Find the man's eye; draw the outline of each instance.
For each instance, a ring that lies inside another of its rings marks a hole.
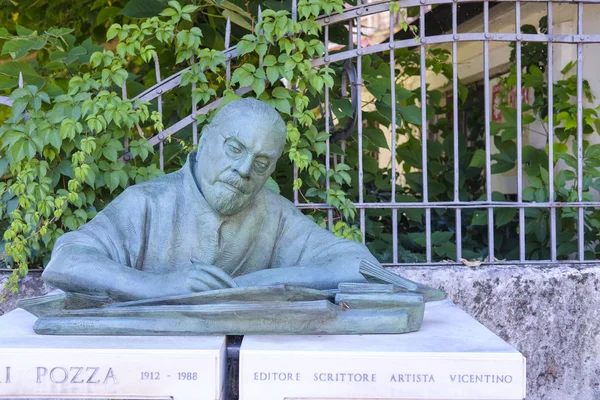
[[[236,154],[242,153],[241,152],[242,150],[234,145],[230,144],[228,145],[230,146],[228,146],[231,152],[235,153]]]
[[[265,172],[268,168],[268,164],[259,161],[255,161],[255,169],[259,172]]]

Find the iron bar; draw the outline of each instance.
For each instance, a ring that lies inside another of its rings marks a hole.
[[[158,134],[149,139],[148,142],[153,146],[165,140],[170,136],[178,132],[186,127],[192,123],[194,119],[193,115],[188,115],[176,123],[172,125]],[[222,101],[222,97],[213,102],[208,104],[201,108],[196,112],[199,114],[205,114],[219,107]],[[245,94],[251,91],[253,89],[250,87],[243,87],[236,90],[235,93],[240,96]]]
[[[422,191],[423,203],[426,204],[429,202],[428,188],[428,168],[427,135],[427,101],[426,74],[427,70],[426,55],[425,18],[425,6],[420,6],[420,23],[419,32],[420,44],[419,48],[420,54],[420,71],[421,113],[421,132],[422,184]],[[425,208],[426,250],[426,260],[431,263],[432,257],[431,232],[431,208]]]
[[[552,42],[548,42],[547,51],[547,70],[548,100],[548,173],[549,180],[548,182],[549,202],[552,203],[555,201],[554,172],[554,112],[553,105],[554,101],[553,92],[553,46]],[[557,235],[556,228],[556,207],[550,207],[550,252],[552,261],[556,261],[557,257],[557,246],[556,239]],[[552,1],[547,2],[547,33],[550,38],[553,34],[553,14]]]
[[[370,3],[345,9],[343,14],[335,14],[328,16],[322,16],[316,19],[322,25],[330,25],[356,18],[358,11],[362,16],[366,16],[381,13],[389,10],[390,1],[380,1],[378,2]],[[404,8],[419,6],[435,6],[454,3],[458,1],[461,3],[481,3],[481,0],[402,0],[401,5]],[[574,0],[528,0],[527,3],[546,3],[549,1],[556,3],[573,4]],[[599,0],[579,0],[579,2],[589,4],[597,4]],[[497,3],[514,3],[515,0],[496,0]]]
[[[124,81],[122,87],[121,86],[122,95],[122,99],[125,100],[127,99],[127,94],[126,81]],[[125,153],[128,153],[129,151],[129,137],[125,136],[123,140],[124,140],[124,149]]]
[[[9,106],[7,107],[12,107],[13,101],[10,97],[4,96],[0,96],[0,105]]]
[[[358,113],[357,124],[358,146],[358,176],[359,182],[358,195],[359,203],[364,202],[364,182],[363,159],[363,134],[362,95],[363,84],[362,73],[362,37],[361,32],[362,26],[360,14],[356,20],[357,36],[357,80],[356,85],[358,86],[357,95]],[[362,235],[362,241],[365,245],[366,233],[366,228],[365,213],[364,209],[360,209],[359,214],[360,228]]]
[[[192,92],[191,97],[192,106],[191,109],[191,115],[193,120],[192,125],[192,136],[193,144],[195,147],[198,143],[198,130],[196,116],[197,111],[195,94],[196,84],[197,83],[193,82],[191,88]],[[194,60],[194,56],[192,56],[190,60],[191,65],[193,65],[195,61]]]
[[[391,116],[391,128],[390,130],[391,142],[391,202],[396,203],[396,151],[397,143],[396,99],[396,94],[395,87],[396,83],[395,64],[395,50],[393,46],[394,24],[394,14],[391,10],[389,14],[390,21],[389,28],[390,42],[389,40],[390,54],[390,59],[389,63],[390,67],[390,94]],[[398,214],[397,209],[392,209],[392,258],[394,264],[398,263]]]
[[[516,40],[516,106],[517,128],[517,160],[516,164],[517,184],[517,196],[518,202],[522,202],[523,198],[523,180],[522,167],[523,163],[522,156],[523,143],[522,108],[522,44],[520,40]],[[519,253],[521,262],[525,260],[526,247],[525,242],[525,219],[524,208],[519,208]],[[521,17],[520,0],[515,3],[515,25],[516,33],[520,35]],[[517,39],[521,38],[517,35]]]
[[[517,35],[513,33],[460,33],[456,35],[456,40],[452,34],[439,35],[427,37],[427,45],[446,44],[450,44],[454,42],[472,42],[476,41],[499,42],[515,42],[517,39]],[[554,35],[550,37],[546,35],[521,34],[521,42],[558,43],[569,43],[571,44],[580,42],[591,43],[600,43],[600,35]],[[347,50],[330,55],[328,62],[331,63],[355,58],[357,55],[356,50]],[[363,46],[362,51],[363,55],[373,54],[383,52],[389,50],[389,42],[385,42],[377,45]],[[396,49],[417,47],[419,44],[416,39],[403,39],[392,43]],[[324,57],[312,60],[312,66],[317,67],[326,64]]]
[[[520,207],[529,208],[575,208],[598,207],[599,202],[538,202],[525,202],[521,203],[515,202],[483,201],[461,202],[443,201],[445,202],[431,202],[427,203],[417,202],[375,203],[377,202],[353,203],[357,208],[374,209],[372,208],[391,209],[421,209],[425,208],[434,209],[455,209],[453,208],[468,209],[503,208],[516,208]],[[326,203],[306,203],[298,205],[299,208],[308,209],[325,209],[331,206]]]
[[[577,197],[579,202],[583,202],[583,126],[584,122],[583,117],[583,43],[578,43],[577,47],[577,133]],[[584,212],[583,208],[578,208],[578,260],[584,260]],[[583,35],[583,3],[579,2],[578,5],[577,30],[578,35]]]
[[[453,176],[454,180],[453,195],[454,202],[460,202],[460,196],[459,153],[459,126],[458,99],[459,95],[458,90],[458,45],[456,41],[452,41],[452,66],[453,76],[452,80],[453,98]],[[462,217],[460,208],[456,208],[455,213],[456,258],[457,262],[462,256]],[[452,29],[453,37],[458,34],[457,23],[457,2],[454,2],[452,8]]]
[[[162,139],[159,144],[159,168],[164,171],[164,144]],[[155,76],[158,84],[161,80],[160,66],[158,56],[154,56],[155,66]],[[162,95],[159,95],[158,98],[157,108],[162,120],[163,112]]]
[[[490,127],[491,119],[490,115],[491,111],[489,84],[490,86],[489,59],[489,42],[487,39],[489,36],[489,1],[484,1],[484,34],[485,38],[483,42],[484,48],[484,60],[483,64],[484,74],[484,97],[485,137],[485,149],[486,157],[485,164],[486,198],[488,202],[492,201],[491,154],[491,136]],[[494,260],[494,219],[493,208],[488,208],[488,256],[490,260]]]
[[[326,156],[325,160],[326,176],[326,188],[328,191],[331,187],[330,180],[328,173],[331,167],[330,130],[331,111],[330,110],[330,89],[327,85],[325,88],[325,132],[327,133],[326,146]],[[329,54],[329,26],[325,26],[324,31],[325,55],[328,56]],[[333,232],[333,209],[328,209],[327,213],[328,223],[328,229]]]
[[[224,45],[225,49],[229,49],[230,45],[231,37],[231,21],[229,17],[228,16],[226,24],[225,33]],[[226,64],[226,78],[228,86],[231,79],[231,57],[227,57]]]

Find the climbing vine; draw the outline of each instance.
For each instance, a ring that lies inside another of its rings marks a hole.
[[[361,241],[355,204],[358,200],[358,156],[361,152],[365,202],[390,202],[393,179],[397,180],[395,199],[402,202],[422,202],[421,88],[413,84],[422,67],[418,49],[393,49],[397,64],[389,66],[389,52],[361,57],[363,80],[362,149],[355,129],[345,129],[356,115],[342,76],[346,67],[337,63],[313,69],[311,61],[325,54],[319,15],[343,11],[343,0],[299,0],[297,22],[287,10],[265,9],[260,18],[247,1],[245,9],[225,0],[218,5],[181,4],[173,0],[146,19],[129,18],[107,26],[104,46],[94,45],[91,40],[78,41],[70,29],[54,28],[39,32],[18,26],[14,34],[0,28],[1,51],[13,60],[0,65],[0,90],[9,90],[13,101],[12,112],[0,115],[0,227],[4,232],[3,258],[14,270],[3,295],[15,290],[31,265],[45,265],[55,240],[65,232],[79,228],[128,186],[160,176],[159,155],[147,140],[161,132],[169,136],[164,142],[164,165],[167,173],[179,168],[193,147],[191,126],[171,136],[168,127],[196,109],[222,97],[222,105],[239,97],[235,90],[250,87],[251,95],[275,107],[287,121],[288,138],[285,153],[267,187],[291,198],[296,189],[302,201],[326,203],[334,207],[333,222],[325,210],[311,210],[308,215],[324,227],[331,221],[335,235]],[[429,201],[452,201],[454,194],[454,167],[452,106],[443,89],[426,88],[428,184]],[[460,200],[485,200],[481,94],[476,88],[459,85],[459,107],[467,122],[461,125],[459,142]],[[576,135],[575,81],[572,62],[563,70],[564,78],[554,84],[556,141],[553,156],[567,166],[557,173],[554,191],[556,201],[575,201],[577,192],[573,140]],[[431,242],[435,260],[456,259],[455,226],[462,226],[463,257],[470,260],[487,258],[487,211],[465,209],[459,222],[451,209],[433,209]],[[534,104],[523,107],[523,124],[547,126],[547,84],[543,46],[534,42],[524,63],[523,84],[535,92]],[[398,210],[399,262],[423,262],[425,247],[424,210],[417,208]],[[516,167],[516,110],[506,100],[500,107],[505,121],[492,124],[493,141],[498,151],[493,156],[492,173],[500,174]],[[524,201],[548,201],[548,150],[525,146],[522,166],[527,178]],[[390,210],[366,209],[366,245],[383,262],[391,262],[393,247]],[[517,210],[503,207],[495,213],[496,258],[518,259]],[[548,209],[526,209],[527,259],[548,259]],[[576,250],[577,209],[558,209],[559,257],[566,258]],[[592,198],[591,190],[600,190],[600,146],[584,143],[584,201]],[[162,113],[155,101],[146,103],[130,99],[156,83],[158,76],[166,77],[181,71],[180,84],[162,96]],[[226,77],[227,55],[223,52],[222,25],[214,22],[215,11],[232,18],[238,53],[232,60],[230,80]],[[451,54],[443,49],[426,47],[426,67],[432,74],[452,78]],[[393,178],[391,165],[380,165],[378,154],[391,148],[385,133],[392,123],[392,103],[395,107],[398,170]],[[585,243],[598,243],[600,210],[585,210]],[[598,108],[584,108],[584,135],[598,134]],[[418,30],[406,22],[406,15],[414,15],[416,9],[400,10],[398,3],[391,3],[391,10],[400,14],[401,28],[416,35]],[[323,103],[329,89],[332,116],[329,128],[325,126]],[[506,97],[516,82],[514,69],[501,83]],[[346,27],[331,27],[330,39],[347,38]],[[196,115],[199,133],[215,111]],[[395,98],[390,97],[390,67],[395,71]],[[325,170],[328,138],[332,155],[330,171]],[[600,249],[590,244],[585,257],[598,257]],[[493,192],[493,201],[511,200],[506,194]],[[595,99],[586,83],[583,90],[590,103]],[[19,73],[23,75],[25,87],[16,89]],[[22,60],[35,55],[34,66]]]

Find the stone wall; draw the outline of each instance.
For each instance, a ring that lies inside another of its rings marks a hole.
[[[473,268],[465,267],[421,268],[394,268],[393,271],[407,277],[445,290],[453,301],[467,312],[520,351],[527,359],[527,400],[600,399],[600,267],[593,266],[579,267],[556,265],[551,267],[530,267],[516,266]],[[23,280],[20,297],[28,297],[47,293],[50,289],[40,281],[39,274],[32,274]],[[0,304],[0,314],[15,308],[16,296],[11,296],[5,304]],[[7,278],[0,275],[0,285]]]

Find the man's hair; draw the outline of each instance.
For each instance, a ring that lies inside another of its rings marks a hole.
[[[202,146],[204,141],[213,134],[216,134],[219,127],[232,120],[241,119],[241,117],[254,118],[259,118],[261,125],[271,128],[265,134],[272,134],[273,140],[280,141],[282,150],[287,138],[287,129],[284,121],[276,110],[271,106],[261,101],[251,98],[243,98],[231,102],[222,107],[214,116],[211,121],[203,130],[199,145]]]

